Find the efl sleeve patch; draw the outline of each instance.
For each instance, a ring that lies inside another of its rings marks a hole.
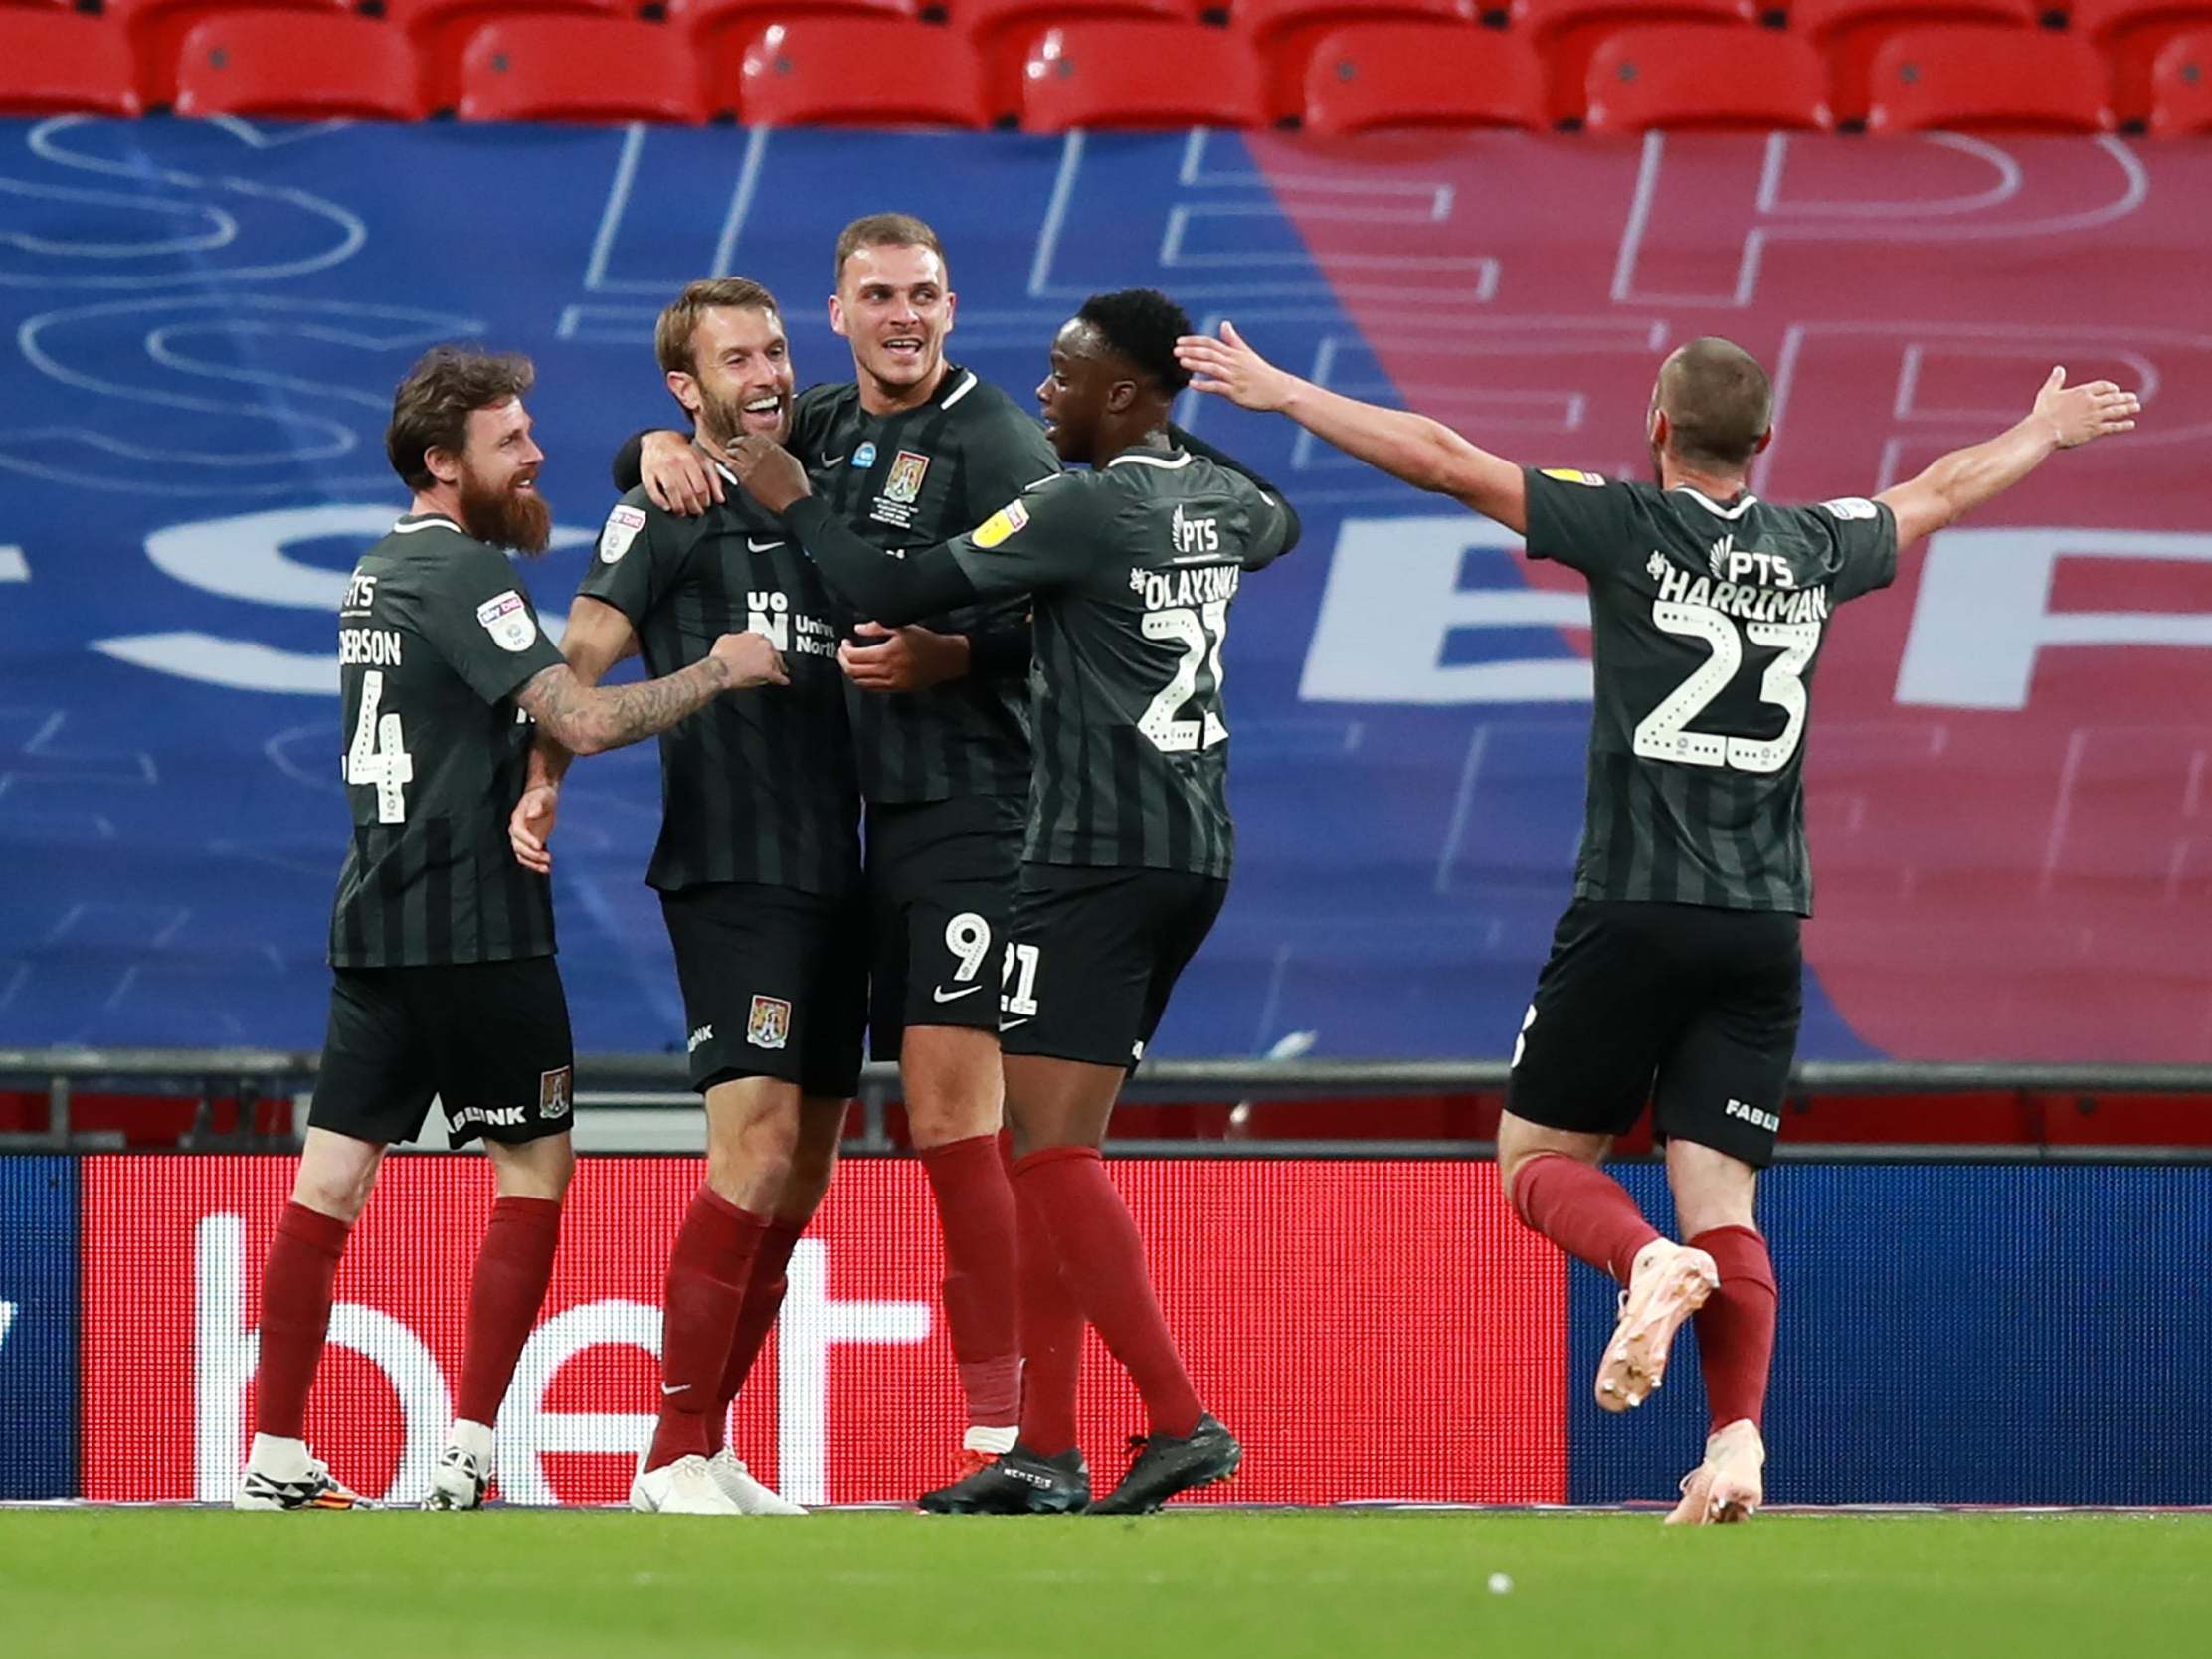
[[[1027,526],[1029,519],[1027,511],[1020,501],[1014,501],[999,511],[977,528],[972,539],[977,548],[987,550],[997,547]]]
[[[538,636],[536,622],[527,604],[517,590],[510,589],[478,606],[476,612],[477,621],[496,644],[509,652],[518,653],[528,648]]]
[[[1821,503],[1821,508],[1837,519],[1845,521],[1872,520],[1878,516],[1878,508],[1872,500],[1866,498],[1853,497],[1829,500]]]
[[[629,551],[638,534],[644,529],[647,518],[642,509],[625,504],[618,504],[612,510],[600,536],[598,556],[604,563],[615,564]]]
[[[1584,470],[1568,468],[1540,468],[1542,475],[1560,481],[1590,487],[1602,487],[1606,481],[1603,475]]]

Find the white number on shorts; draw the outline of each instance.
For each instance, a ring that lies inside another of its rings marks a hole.
[[[344,778],[349,784],[377,789],[379,823],[402,824],[406,818],[405,785],[413,780],[412,758],[405,748],[401,716],[395,711],[378,716],[385,679],[381,669],[364,671],[356,728],[344,762]]]
[[[1141,626],[1145,639],[1177,643],[1183,649],[1172,677],[1152,701],[1138,722],[1138,729],[1164,753],[1182,753],[1214,746],[1227,738],[1226,726],[1212,706],[1205,709],[1201,720],[1177,717],[1198,691],[1200,668],[1210,667],[1211,699],[1217,703],[1223,676],[1221,649],[1225,634],[1228,601],[1216,600],[1198,608],[1180,608],[1146,613]]]
[[[1537,1009],[1533,1002],[1527,1011],[1516,1039],[1515,1047],[1509,1069],[1518,1067],[1524,1056],[1526,1048],[1527,1034],[1537,1019]]]
[[[991,950],[992,932],[988,921],[978,914],[970,912],[957,915],[948,923],[945,935],[946,946],[961,960],[953,978],[962,983],[974,980]]]
[[[1801,674],[1820,644],[1820,623],[1750,623],[1740,635],[1732,620],[1707,608],[1658,601],[1653,608],[1653,623],[1667,633],[1705,641],[1712,654],[1635,728],[1632,747],[1638,757],[1691,765],[1729,768],[1755,773],[1774,773],[1786,765],[1799,746],[1809,706]],[[1781,651],[1763,673],[1760,699],[1783,709],[1787,717],[1782,734],[1767,740],[1690,731],[1685,728],[1732,682],[1743,663],[1744,639]]]
[[[1021,1017],[1032,1017],[1039,1012],[1034,997],[1040,957],[1039,947],[1029,944],[1009,944],[1005,958],[1003,978],[1008,988],[1002,996],[1002,1013]]]

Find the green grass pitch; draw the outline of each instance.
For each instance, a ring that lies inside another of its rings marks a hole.
[[[2205,1653],[2212,1634],[2212,1520],[2190,1516],[1767,1516],[1745,1528],[1679,1531],[1644,1515],[1369,1512],[1172,1514],[1140,1521],[940,1519],[881,1513],[823,1514],[801,1521],[691,1520],[589,1511],[249,1515],[190,1510],[0,1512],[0,1650],[12,1658],[317,1653],[557,1656],[701,1653],[764,1659],[974,1659],[978,1656],[1310,1655],[1346,1659],[1458,1654],[1793,1659]]]

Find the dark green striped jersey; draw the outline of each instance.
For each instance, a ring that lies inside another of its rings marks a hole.
[[[1814,672],[1832,608],[1893,581],[1897,562],[1896,519],[1882,503],[1850,497],[1807,507],[1776,507],[1747,493],[1722,504],[1685,485],[1669,490],[1568,469],[1532,469],[1527,474],[1529,554],[1569,565],[1587,577],[1591,593],[1595,706],[1589,747],[1585,823],[1574,887],[1578,897],[1679,903],[1730,909],[1811,913],[1812,883],[1804,827],[1801,768]]]
[[[958,366],[949,366],[935,397],[916,409],[879,417],[865,412],[854,383],[813,387],[797,401],[790,448],[809,468],[815,489],[862,539],[894,555],[937,545],[971,528],[1027,486],[1061,469],[1037,422],[1001,391]],[[864,794],[878,804],[910,803],[981,794],[1017,794],[1027,789],[1030,771],[1025,675],[980,668],[961,679],[913,693],[885,694],[846,688]],[[921,620],[932,631],[976,636],[1019,625],[1027,604],[1020,595],[1007,595]]]
[[[338,636],[345,746],[341,767],[354,830],[333,906],[329,961],[340,968],[405,967],[490,962],[550,955],[555,949],[549,882],[519,866],[508,845],[507,820],[521,793],[533,729],[512,698],[535,674],[564,660],[540,629],[533,606],[506,554],[466,536],[450,518],[406,516],[358,561],[341,604]]]
[[[1034,620],[1033,711],[1035,759],[1025,856],[1029,861],[1082,866],[1161,868],[1226,878],[1233,859],[1233,829],[1226,793],[1228,726],[1222,695],[1222,645],[1241,576],[1283,552],[1294,520],[1280,502],[1243,475],[1188,452],[1129,453],[1095,472],[1070,474],[1035,487],[951,545],[952,555],[980,595],[1031,594]]]
[[[722,633],[753,631],[771,639],[785,657],[791,684],[729,691],[659,735],[664,820],[645,879],[662,892],[733,880],[830,895],[850,890],[858,881],[857,787],[837,647],[841,631],[818,572],[778,520],[757,507],[725,470],[726,500],[697,517],[670,516],[637,488],[612,510],[578,593],[611,604],[632,622],[647,674],[664,676],[705,658]]]

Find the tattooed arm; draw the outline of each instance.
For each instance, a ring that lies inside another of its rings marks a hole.
[[[585,685],[566,662],[541,670],[516,695],[516,701],[558,745],[576,755],[589,755],[634,743],[667,729],[726,690],[790,682],[781,656],[763,635],[726,634],[717,640],[708,657],[668,676],[616,687]]]

